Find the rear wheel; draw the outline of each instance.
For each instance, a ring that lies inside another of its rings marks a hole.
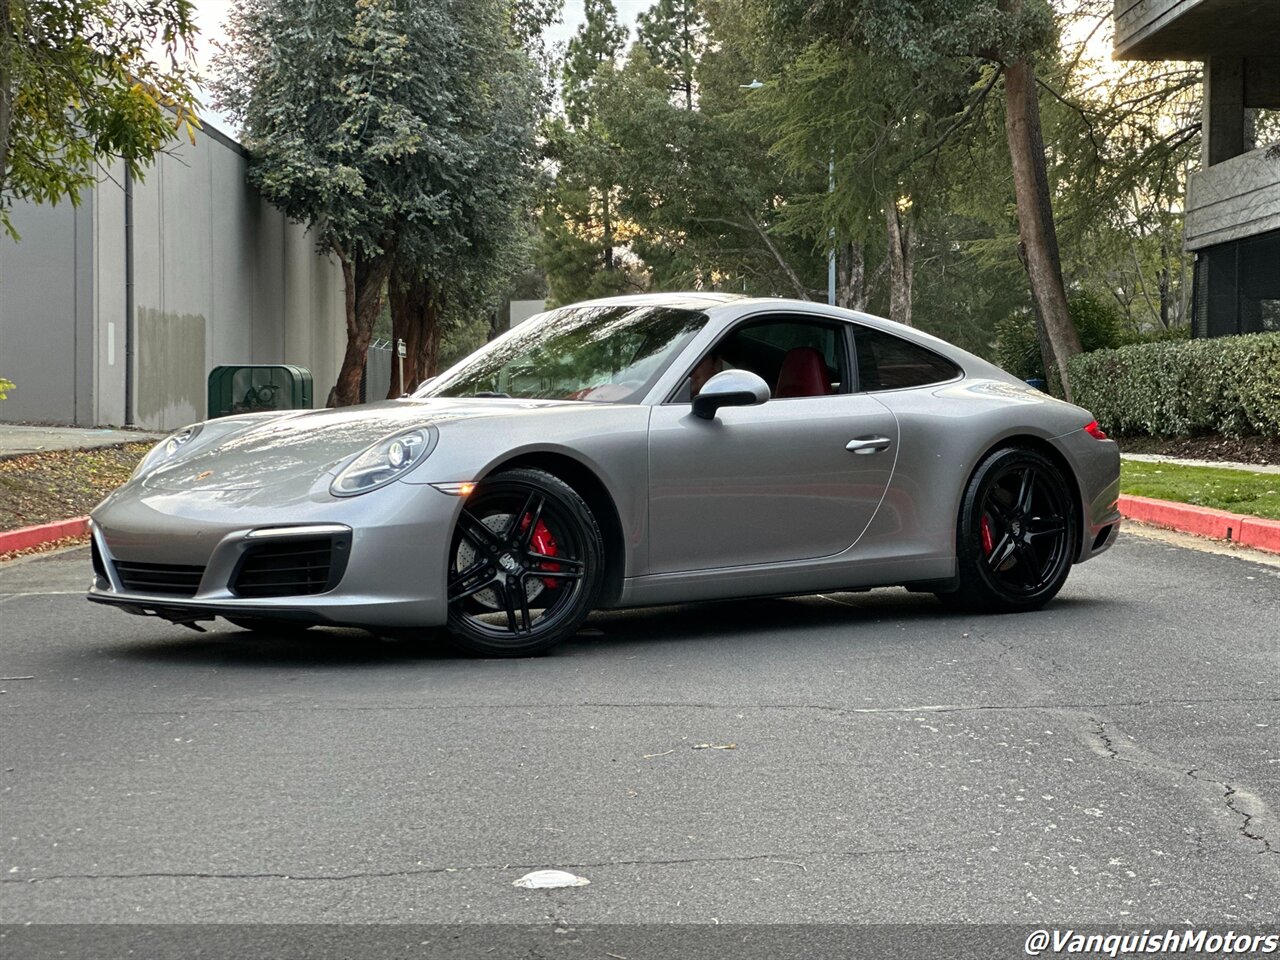
[[[602,580],[603,544],[599,528],[587,504],[570,486],[551,474],[533,469],[514,469],[499,473],[479,484],[466,501],[453,536],[448,573],[449,631],[458,646],[470,653],[487,656],[519,656],[539,653],[574,634],[594,605]]]
[[[1006,448],[992,453],[979,466],[967,486],[959,514],[957,532],[958,590],[937,594],[945,603],[993,612],[1034,610],[1044,605],[1058,593],[1067,578],[1078,549],[1079,531],[1073,494],[1057,466],[1040,452],[1022,448]]]

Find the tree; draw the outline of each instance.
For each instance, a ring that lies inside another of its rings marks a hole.
[[[1036,60],[1055,40],[1053,9],[1049,0],[819,0],[815,4],[797,0],[761,0],[769,11],[774,29],[784,35],[824,35],[836,38],[843,47],[874,53],[885,61],[893,60],[911,72],[920,88],[936,90],[945,103],[946,93],[972,89],[974,75],[986,64],[996,67],[991,79],[924,150],[932,154],[966,125],[1002,75],[1004,82],[1005,132],[1013,178],[1020,237],[1019,251],[1028,279],[1048,364],[1058,370],[1064,392],[1071,396],[1066,361],[1080,351],[1079,338],[1069,316],[1051,202],[1040,116]]]
[[[15,199],[51,203],[65,198],[77,204],[81,191],[95,182],[106,162],[121,160],[131,175],[141,178],[154,157],[184,128],[192,138],[197,124],[193,73],[188,61],[195,34],[192,2],[183,0],[0,0],[0,226],[17,240],[7,212]]]
[[[694,102],[695,70],[705,43],[706,27],[699,0],[659,0],[649,10],[641,13],[637,19],[638,41],[648,54],[650,61],[668,77],[668,87],[682,102],[686,110],[692,110]]]
[[[443,181],[419,176],[423,158],[461,158],[464,165],[472,155],[456,123],[457,85],[452,75],[468,57],[464,34],[450,6],[393,0],[237,0],[215,86],[218,105],[241,121],[250,155],[249,181],[291,218],[314,229],[320,249],[337,254],[344,274],[347,340],[342,366],[328,402],[331,407],[356,403],[371,334],[401,235],[407,224],[449,219],[452,199]]]
[[[580,127],[589,125],[592,97],[603,76],[602,68],[613,68],[624,47],[628,31],[618,23],[616,9],[611,0],[586,0],[584,7],[584,20],[575,35],[569,40],[562,70],[563,92],[566,116],[572,126]]]
[[[493,309],[513,278],[528,265],[528,225],[535,125],[542,99],[534,65],[514,34],[506,30],[506,7],[492,0],[473,0],[472,9],[459,19],[469,52],[464,68],[454,71],[456,115],[465,158],[422,156],[412,161],[420,182],[438,184],[449,197],[447,216],[410,222],[402,232],[390,288],[393,337],[407,341],[406,387],[439,372],[441,343],[448,326],[460,326]],[[392,384],[390,396],[395,396],[398,384]]]

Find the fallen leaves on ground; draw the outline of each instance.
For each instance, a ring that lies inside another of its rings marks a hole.
[[[130,443],[121,446],[71,451],[53,451],[22,455],[0,460],[0,531],[10,530],[84,516],[113,490],[127,481],[137,463],[150,447],[150,443]]]

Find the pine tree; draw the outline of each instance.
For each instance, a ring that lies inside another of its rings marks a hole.
[[[668,76],[669,89],[683,104],[686,110],[693,110],[695,83],[695,69],[706,41],[706,23],[701,11],[699,0],[659,0],[654,6],[639,16],[637,22],[638,41],[647,52],[652,63]]]

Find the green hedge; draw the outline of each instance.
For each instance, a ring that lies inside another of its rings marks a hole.
[[[1209,433],[1280,438],[1280,332],[1175,342],[1146,343],[1083,354],[1068,362],[1075,401],[1093,412],[1104,429],[1121,435],[1188,436]]]

